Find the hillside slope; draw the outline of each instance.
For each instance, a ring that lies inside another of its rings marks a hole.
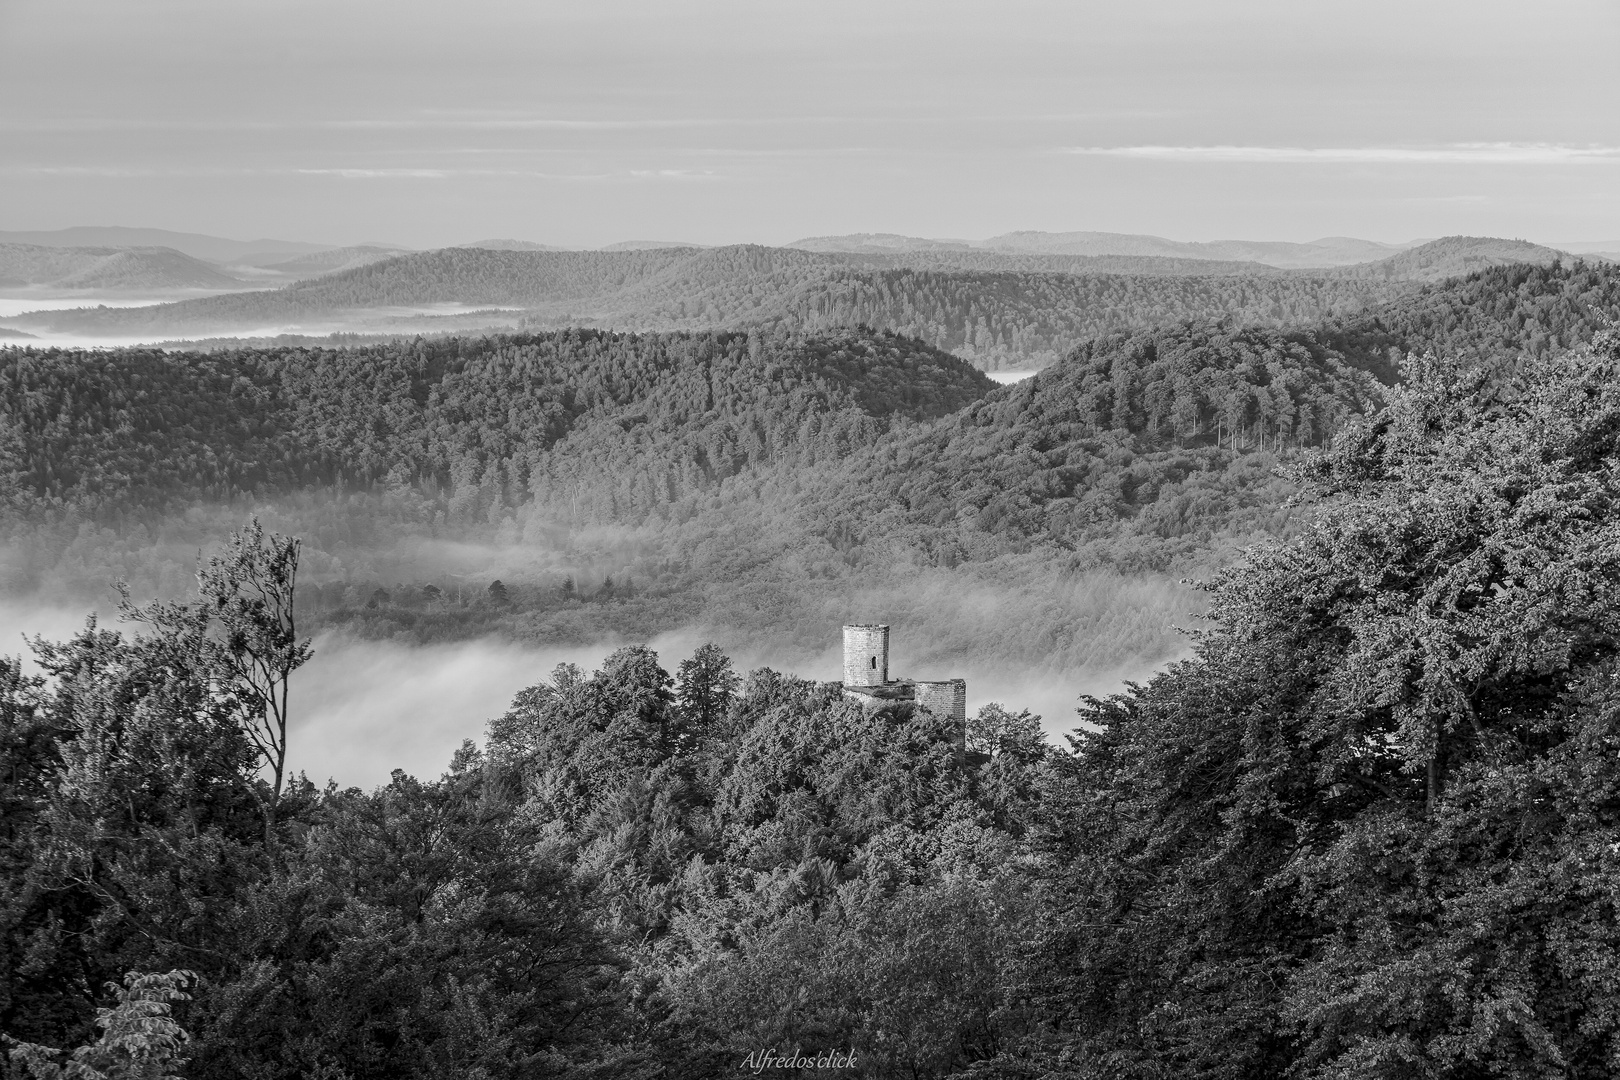
[[[1336,269],[1326,276],[1429,282],[1467,275],[1494,267],[1515,264],[1549,265],[1560,260],[1570,261],[1570,256],[1554,249],[1520,240],[1463,236],[1452,236],[1435,240],[1380,260]]]
[[[638,638],[700,623],[817,650],[851,617],[914,620],[941,657],[961,647],[1014,664],[1095,669],[1176,655],[1178,640],[1167,629],[1198,602],[1174,583],[1228,563],[1245,544],[1296,530],[1308,510],[1288,505],[1294,487],[1278,467],[1381,398],[1376,379],[1399,376],[1389,354],[1428,350],[1491,366],[1586,339],[1620,300],[1617,268],[1519,265],[1448,281],[1307,330],[1186,321],[1093,337],[1030,380],[996,389],[959,359],[920,342],[864,330],[630,333],[578,330],[336,349],[285,347],[187,354],[140,350],[0,352],[0,488],[10,499],[7,579],[58,593],[102,588],[108,578],[183,583],[194,550],[250,508],[305,536],[325,618],[362,634],[436,641],[495,632],[548,642]],[[454,617],[423,599],[427,584],[473,594]],[[512,589],[508,606],[475,601],[494,576]],[[1216,279],[1156,279],[1159,285],[1213,287]]]
[[[1344,237],[1332,237],[1304,243],[1238,240],[1205,242],[1176,241],[1156,236],[1090,232],[1055,233],[1024,231],[1001,235],[982,242],[983,247],[1001,250],[1096,256],[1151,256],[1173,258],[1256,262],[1283,269],[1317,269],[1379,260],[1401,250],[1402,246]]]
[[[204,298],[145,308],[40,312],[6,322],[27,332],[182,337],[251,332],[329,332],[418,333],[445,329],[437,304],[479,309],[455,325],[541,330],[579,325],[626,330],[703,330],[754,326],[778,331],[864,325],[914,336],[968,359],[982,369],[1040,368],[1091,338],[1194,321],[1226,320],[1235,325],[1281,328],[1348,323],[1384,310],[1422,293],[1467,286],[1409,280],[1523,256],[1552,265],[1558,253],[1515,243],[1452,237],[1365,267],[1304,274],[1247,263],[952,250],[852,254],[744,246],[710,249],[669,248],[612,252],[560,252],[464,248],[398,255],[275,290]]]
[[[121,311],[93,309],[37,313],[10,323],[28,331],[113,335],[192,336],[300,326],[325,330],[351,329],[359,319],[378,330],[417,331],[398,310],[450,303],[520,310],[499,320],[535,329],[584,324],[620,329],[705,329],[754,325],[784,328],[865,324],[921,337],[938,347],[956,350],[984,368],[1041,366],[1091,336],[1186,319],[1228,318],[1261,325],[1307,323],[1352,312],[1402,293],[1402,283],[1370,280],[1327,281],[1290,275],[1250,264],[1200,264],[1218,272],[1197,275],[1198,262],[1129,258],[1106,261],[1111,267],[1146,267],[1138,273],[1096,273],[1097,261],[1083,257],[967,252],[852,255],[744,246],[715,249],[660,249],[614,252],[543,252],[460,248],[405,255],[276,290]]]
[[[279,254],[283,258],[327,249],[335,245],[268,239],[241,241],[207,235],[178,232],[172,230],[115,226],[80,226],[57,230],[37,231],[0,231],[0,243],[19,243],[40,246],[71,248],[122,248],[165,247],[204,261],[222,264],[236,261],[255,252]]]
[[[246,283],[200,260],[167,247],[112,248],[102,247],[56,247],[16,243],[0,243],[0,288],[39,287],[67,290],[148,291],[175,289],[243,289]]]
[[[303,254],[290,258],[256,264],[259,268],[288,278],[305,279],[359,268],[408,253],[403,249],[359,245]]]
[[[224,498],[246,491],[284,495],[305,486],[419,483],[451,491],[488,482],[516,500],[552,449],[582,426],[629,439],[617,457],[597,445],[585,455],[608,472],[655,470],[668,494],[705,488],[749,466],[803,456],[832,459],[874,440],[894,424],[939,418],[993,390],[996,384],[954,356],[893,335],[851,331],[813,335],[683,334],[635,336],[579,331],[340,350],[244,350],[206,354],[121,350],[95,353],[0,351],[0,470],[14,513],[66,502],[82,509],[151,507],[176,499]]]
[[[1540,356],[1589,343],[1597,332],[1620,321],[1620,265],[1566,261],[1545,265],[1511,264],[1426,286],[1414,293],[1322,326],[1319,333],[1354,365],[1374,373],[1385,382],[1396,381],[1400,356],[1429,353],[1461,363],[1512,368],[1526,356]]]

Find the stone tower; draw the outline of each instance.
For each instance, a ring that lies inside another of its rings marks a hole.
[[[919,680],[915,682],[915,699],[918,706],[925,708],[939,716],[964,724],[966,719],[966,683],[962,678],[936,681],[925,681]]]
[[[936,681],[915,680],[915,699],[916,705],[952,722],[959,747],[965,747],[966,723],[966,683],[962,678]]]
[[[884,686],[888,681],[888,659],[889,625],[844,625],[843,629],[844,647],[843,684],[848,687]]]

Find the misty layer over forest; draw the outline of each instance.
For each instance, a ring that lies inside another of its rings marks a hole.
[[[965,1078],[1605,1075],[1620,1058],[1613,891],[1620,845],[1616,608],[1620,268],[1559,263],[1500,266],[1428,284],[1346,273],[1355,304],[1326,304],[1297,278],[1228,311],[1157,305],[1215,280],[997,271],[979,276],[1031,312],[1089,311],[1116,296],[1120,323],[1051,322],[1051,364],[1005,387],[927,334],[876,328],[846,314],[636,333],[570,325],[334,348],[0,350],[0,598],[23,628],[48,630],[27,661],[0,662],[1,1023],[17,1075],[52,1075],[63,1050],[112,1076],[137,1052],[183,1077],[707,1077],[731,1073],[751,1050],[855,1052],[864,1077]],[[897,670],[969,679],[967,728],[905,702],[864,710],[832,683],[841,623],[890,623]],[[888,268],[850,296],[941,296],[979,272]],[[347,721],[371,747],[370,790],[325,782],[350,751],[331,734]],[[357,289],[419,264],[385,259],[309,286]],[[399,730],[411,697],[441,704],[446,722]],[[469,688],[461,698],[412,675],[429,663]],[[665,270],[691,252],[627,252]]]

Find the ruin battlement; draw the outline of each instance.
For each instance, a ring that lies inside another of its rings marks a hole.
[[[966,711],[966,683],[964,679],[922,680],[889,677],[888,649],[890,637],[888,624],[850,624],[843,627],[843,690],[846,697],[860,702],[865,709],[872,710],[891,703],[910,702],[939,716],[955,721],[961,733],[959,740],[965,737]]]

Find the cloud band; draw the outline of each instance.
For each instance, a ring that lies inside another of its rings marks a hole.
[[[1065,147],[1062,152],[1075,155],[1163,161],[1216,162],[1274,164],[1344,163],[1349,164],[1517,164],[1521,165],[1620,164],[1620,147],[1509,143],[1461,143],[1435,147],[1354,147],[1320,148],[1224,145],[1202,146],[1177,146],[1155,145],[1110,147]]]

